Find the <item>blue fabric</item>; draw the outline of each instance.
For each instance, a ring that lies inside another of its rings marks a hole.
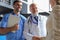
[[[21,15],[17,15],[21,18],[19,24],[19,28],[15,33],[11,32],[7,33],[6,36],[6,40],[24,40],[23,32],[24,28],[24,23],[26,19],[26,18],[20,14]],[[10,14],[6,14],[3,18],[1,22],[1,26],[0,27],[6,28],[7,26],[8,18]],[[17,14],[13,14],[11,15],[15,15]],[[12,11],[12,13],[13,13],[13,12]]]
[[[38,16],[35,16],[34,18],[38,23]]]
[[[0,39],[1,40],[6,40],[6,36],[4,35],[3,37],[1,34]]]
[[[5,28],[7,27],[7,25],[9,14],[8,14],[4,15],[4,16],[1,22],[0,27]]]

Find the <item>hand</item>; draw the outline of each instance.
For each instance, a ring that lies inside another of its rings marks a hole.
[[[41,38],[36,36],[33,36],[32,40],[41,40]]]
[[[14,31],[18,30],[18,24],[15,24],[12,28],[11,30]]]

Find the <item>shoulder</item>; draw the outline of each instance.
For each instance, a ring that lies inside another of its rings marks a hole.
[[[3,19],[8,18],[10,14],[5,14],[3,17]]]
[[[26,19],[26,17],[20,14],[21,19],[25,21]]]
[[[4,16],[4,17],[8,17],[11,13],[10,11],[10,13],[6,13]]]
[[[8,19],[8,18],[12,12],[8,13],[7,13],[3,16],[2,20],[4,20]]]
[[[47,22],[52,22],[53,19],[53,15],[50,14],[48,17]]]
[[[32,16],[31,14],[30,16],[28,16],[27,20],[30,20]]]
[[[46,21],[48,18],[48,17],[44,15],[40,15],[39,14],[38,19],[42,21]]]

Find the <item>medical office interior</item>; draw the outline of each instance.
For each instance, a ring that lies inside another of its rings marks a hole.
[[[50,12],[52,9],[49,3],[49,0],[20,0],[23,2],[23,6],[21,7],[23,7],[21,12],[22,16],[23,14],[27,19],[28,17],[31,13],[29,10],[29,5],[32,3],[36,3],[38,5],[38,9],[39,15],[42,15],[47,17],[47,19],[50,14]],[[1,22],[1,21],[4,15],[12,11],[13,11],[13,6],[12,8],[13,2],[16,0],[0,0],[0,24]],[[6,40],[6,37],[5,39],[6,35],[0,35],[0,40]],[[45,22],[45,24],[46,24],[46,23]]]

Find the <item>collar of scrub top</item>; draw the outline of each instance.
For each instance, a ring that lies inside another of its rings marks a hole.
[[[18,16],[20,16],[20,13],[17,15],[13,12],[12,11],[12,15]]]
[[[37,16],[38,17],[38,14],[37,13],[36,14],[32,14],[30,15],[30,19],[31,19],[32,23],[37,24],[38,25],[38,21],[36,21],[36,19],[34,17],[36,17]],[[35,19],[35,21],[33,20],[33,17]],[[37,20],[38,20],[38,19]]]

